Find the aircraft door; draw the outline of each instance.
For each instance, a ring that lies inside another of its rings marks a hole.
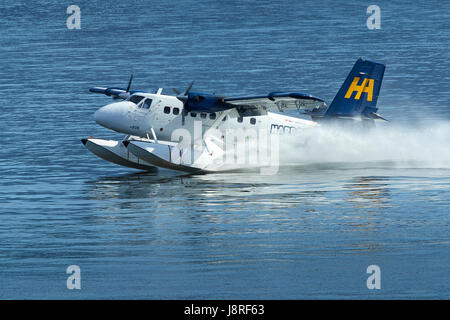
[[[130,119],[133,123],[133,127],[138,130],[145,130],[147,129],[146,120],[149,116],[149,110],[151,106],[152,102],[152,99],[146,98],[144,99],[143,99],[137,104],[136,108],[133,108],[134,110],[128,113],[128,115]]]

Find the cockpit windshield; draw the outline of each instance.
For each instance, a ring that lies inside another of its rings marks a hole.
[[[136,105],[145,97],[138,95],[132,95],[129,99],[129,101],[135,103]]]

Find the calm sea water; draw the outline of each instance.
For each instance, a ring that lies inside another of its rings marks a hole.
[[[114,2],[88,1],[0,2],[0,76],[2,141],[0,171],[0,299],[95,299],[99,298],[152,299],[322,299],[450,298],[450,160],[447,156],[449,129],[432,133],[423,145],[435,144],[433,156],[439,165],[403,165],[387,162],[333,162],[333,153],[325,154],[322,163],[282,168],[276,176],[264,176],[253,173],[216,174],[192,176],[164,170],[154,173],[140,173],[105,162],[87,151],[79,141],[84,137],[122,138],[95,124],[92,113],[111,99],[89,94],[89,86],[126,86],[130,72],[135,72],[134,89],[183,88],[196,79],[195,90],[226,94],[263,94],[284,89],[307,92],[331,101],[357,57],[362,56],[388,64],[379,101],[380,113],[387,118],[426,135],[437,119],[445,126],[450,119],[450,2],[440,1],[397,3],[378,1],[381,11],[381,30],[367,30],[367,3],[355,4],[332,1],[123,1]],[[66,29],[66,8],[73,3],[81,7],[81,30]],[[81,267],[81,290],[68,290],[66,269],[70,264]],[[369,290],[366,285],[368,265],[381,267],[381,290]],[[403,146],[403,138],[385,142]]]

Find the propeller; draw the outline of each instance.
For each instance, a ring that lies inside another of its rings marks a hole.
[[[189,93],[193,86],[194,82],[193,80],[183,94],[178,90],[174,88],[170,89],[176,94],[177,99],[183,102],[183,108],[184,106],[185,108],[189,98]],[[212,98],[213,98],[217,99],[217,103],[226,104],[225,99],[227,97],[220,95],[216,95],[215,93],[211,96],[208,95],[208,98]],[[204,95],[197,94],[197,95],[192,96],[190,97],[191,101],[196,101],[194,102],[198,103],[206,99],[208,99]]]
[[[181,101],[183,102],[182,122],[183,126],[184,125],[186,112],[186,105],[188,101],[189,95],[189,93],[193,86],[195,81],[192,81],[184,93],[185,94],[180,94],[182,93],[178,90],[174,88],[170,89],[176,94],[176,98]]]
[[[121,93],[117,96],[113,96],[113,98],[114,100],[123,99],[125,100],[126,99],[130,96],[130,90],[133,78],[133,73],[131,73],[125,93]]]
[[[133,73],[131,73],[130,77],[126,91],[128,94],[130,91],[130,89],[133,78]]]
[[[186,97],[192,88],[194,83],[194,82],[195,81],[192,81],[187,89],[184,94]]]
[[[187,105],[188,101],[195,103],[200,103],[206,99],[210,99],[211,103],[215,103],[219,104],[224,107],[233,107],[235,106],[225,102],[225,96],[219,95],[205,95],[197,94],[189,96],[190,91],[194,84],[193,80],[183,94],[178,90],[174,88],[170,89],[176,94],[176,98],[182,102],[183,102],[182,123],[184,125],[185,116],[188,110]]]
[[[177,95],[180,95],[181,93],[181,92],[174,88],[170,89]]]
[[[178,90],[174,88],[170,89],[176,94],[177,99],[178,99],[184,103],[186,103],[188,99],[188,95],[193,86],[195,81],[192,81],[188,87],[183,94]]]

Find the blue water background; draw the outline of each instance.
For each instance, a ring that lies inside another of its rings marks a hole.
[[[195,79],[195,90],[228,95],[266,94],[271,91],[303,91],[331,101],[357,57],[361,56],[388,64],[378,104],[382,115],[396,123],[434,122],[450,119],[450,1],[389,2],[309,1],[78,1],[1,1],[0,6],[0,128],[2,135],[0,153],[0,298],[7,299],[262,299],[330,299],[450,298],[450,169],[446,168],[388,168],[369,164],[357,167],[325,165],[287,168],[270,177],[244,173],[186,176],[167,171],[143,174],[105,162],[84,149],[79,138],[90,136],[118,139],[122,136],[102,128],[93,122],[93,113],[111,98],[89,94],[89,86],[126,86],[131,71],[134,75],[133,89],[184,88]],[[382,290],[368,290],[366,268],[374,263],[382,269]],[[67,290],[67,266],[79,265],[82,277],[82,290]],[[381,30],[368,30],[366,8],[373,3],[381,7]],[[76,3],[81,9],[81,30],[68,30],[66,7]]]

